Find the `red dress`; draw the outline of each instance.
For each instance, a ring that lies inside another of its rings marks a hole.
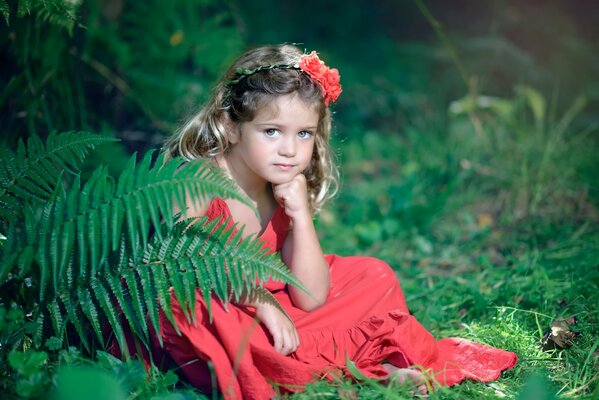
[[[217,299],[212,300],[213,323],[208,322],[206,307],[200,294],[196,296],[197,325],[189,324],[176,300],[173,298],[175,320],[181,332],[180,337],[165,317],[161,317],[161,333],[165,350],[194,386],[203,389],[209,388],[211,378],[206,362],[211,363],[219,391],[228,399],[266,399],[275,396],[275,389],[282,392],[301,390],[302,386],[318,377],[330,377],[346,370],[346,354],[367,377],[381,377],[387,375],[380,362],[385,361],[400,367],[418,365],[428,370],[437,382],[443,385],[453,385],[467,378],[486,382],[497,379],[502,371],[513,367],[517,361],[516,354],[463,339],[448,338],[437,341],[408,311],[403,294],[394,272],[386,263],[374,258],[327,255],[326,259],[330,267],[331,289],[325,304],[314,311],[306,312],[294,307],[284,284],[270,280],[264,286],[271,291],[293,320],[299,334],[300,344],[296,352],[288,356],[280,355],[273,347],[269,333],[257,320],[251,308],[229,305],[227,311]],[[289,219],[279,207],[259,239],[275,251],[281,250],[288,229]],[[207,214],[210,219],[230,217],[230,211],[222,198],[211,201]]]

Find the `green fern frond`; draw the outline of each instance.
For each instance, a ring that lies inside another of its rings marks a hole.
[[[54,139],[46,145],[34,137],[20,146],[16,154],[0,163],[3,192],[20,211],[13,216],[20,226],[9,222],[6,231],[8,237],[1,249],[0,282],[10,273],[20,280],[30,278],[39,292],[35,307],[37,320],[41,321],[36,344],[43,340],[43,332],[53,331],[60,340],[64,339],[67,324],[74,327],[85,347],[91,349],[93,337],[104,346],[105,340],[103,327],[109,326],[121,348],[126,351],[123,323],[130,326],[136,336],[147,346],[150,327],[159,333],[161,312],[176,327],[172,304],[177,301],[188,321],[195,323],[196,300],[203,299],[211,318],[211,304],[217,298],[225,304],[259,287],[261,283],[271,278],[302,287],[278,256],[269,253],[255,237],[243,237],[243,231],[228,221],[209,221],[205,218],[178,221],[181,215],[173,215],[174,208],[184,210],[189,198],[203,203],[214,197],[234,198],[252,207],[251,202],[239,193],[233,182],[225,177],[221,170],[202,160],[187,163],[180,159],[165,160],[162,154],[154,161],[150,152],[138,164],[134,155],[116,182],[108,174],[106,168],[97,168],[85,183],[76,175],[64,174],[66,168],[73,169],[90,146],[83,144],[75,147],[72,135],[67,134],[66,139]],[[25,191],[38,193],[38,198],[19,196],[20,191],[9,189],[17,186]],[[37,190],[19,183],[24,179]],[[64,150],[57,150],[60,142]]]
[[[131,307],[133,311],[136,323],[138,324],[137,331],[142,333],[144,338],[148,338],[149,336],[147,322],[146,305],[141,295],[139,287],[141,283],[141,279],[137,278],[136,274],[134,270],[127,269],[122,274],[124,281],[125,279],[126,290],[130,297]]]
[[[91,279],[91,287],[94,294],[94,297],[98,302],[103,312],[103,314],[107,319],[110,326],[115,334],[116,339],[121,349],[126,352],[127,347],[124,333],[118,311],[115,307],[111,298],[103,283],[103,279]],[[97,333],[98,339],[102,341],[101,333]]]
[[[29,202],[33,199],[44,201],[49,199],[59,176],[66,170],[76,170],[77,166],[85,157],[91,149],[103,143],[114,141],[115,139],[87,132],[75,131],[58,134],[52,133],[48,138],[45,146],[37,136],[30,136],[26,146],[21,139],[16,154],[5,147],[0,147],[0,154],[2,161],[0,165],[0,205],[0,218],[15,221],[21,214],[23,204]]]
[[[75,23],[78,18],[77,13],[81,4],[80,0],[69,1],[61,0],[42,0],[33,3],[33,10],[37,15],[40,18],[53,25],[62,27],[66,29],[71,33]],[[30,8],[32,2],[28,1],[27,2]]]
[[[53,327],[57,338],[61,338],[63,335],[63,323],[64,321],[62,316],[63,314],[58,303],[55,298],[47,307],[51,318]]]
[[[291,322],[292,320],[285,309],[284,309],[271,292],[266,289],[261,287],[258,287],[253,289],[243,296],[247,300],[251,302],[258,302],[272,305],[282,312]]]
[[[83,313],[91,324],[93,329],[101,343],[103,343],[103,338],[99,316],[96,306],[92,298],[91,292],[86,288],[78,288],[76,295],[74,299],[80,308]]]
[[[26,15],[31,14],[32,10],[32,4],[33,0],[19,0],[17,4],[17,15],[20,19]]]
[[[75,307],[74,301],[77,301],[77,293],[69,292],[65,292],[60,294],[59,298],[61,303],[63,304],[66,310],[66,319],[73,324],[78,335],[82,343],[87,350],[91,348],[88,340],[88,335],[85,330],[83,324],[83,318],[82,314],[81,307]],[[43,317],[44,313],[39,313]],[[77,304],[82,304],[78,302]]]
[[[7,26],[9,26],[9,22],[10,12],[8,4],[6,1],[7,0],[0,0],[0,11],[2,14],[6,22]]]
[[[139,315],[133,310],[133,305],[130,297],[124,287],[120,275],[112,274],[104,278],[110,288],[112,295],[116,300],[122,314],[133,329],[134,332],[138,333],[138,337],[141,338],[144,343],[149,343],[149,337],[145,315],[140,318],[135,318]]]
[[[153,328],[155,333],[156,333],[160,344],[162,347],[163,343],[160,333],[159,322],[159,308],[156,302],[157,294],[151,279],[149,269],[147,268],[141,268],[137,270],[139,277],[139,282],[142,289],[143,297],[145,301],[145,306]]]

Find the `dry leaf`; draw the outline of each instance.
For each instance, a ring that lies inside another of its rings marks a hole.
[[[550,330],[546,332],[541,341],[542,350],[559,349],[565,349],[571,347],[575,339],[582,335],[578,332],[570,331],[569,326],[575,324],[576,320],[575,317],[571,317],[565,320],[563,319],[556,319],[551,324]]]

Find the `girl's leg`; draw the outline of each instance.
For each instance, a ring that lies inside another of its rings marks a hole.
[[[427,395],[428,391],[426,383],[426,379],[424,375],[419,371],[415,369],[405,368],[400,368],[393,365],[389,363],[383,363],[382,365],[389,374],[387,380],[397,379],[398,383],[403,384],[411,384],[415,386],[417,394],[423,395]]]

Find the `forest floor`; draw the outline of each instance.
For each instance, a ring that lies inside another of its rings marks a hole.
[[[590,153],[568,146],[551,153],[549,162],[544,162],[535,153],[546,154],[541,143],[528,147],[520,142],[516,152],[486,152],[474,134],[469,143],[439,135],[413,135],[402,139],[372,131],[359,140],[349,140],[341,144],[343,182],[339,196],[318,221],[325,252],[347,255],[358,253],[382,258],[396,270],[411,312],[436,338],[461,337],[516,352],[519,363],[493,383],[466,382],[451,388],[441,388],[431,394],[430,399],[451,399],[516,398],[520,399],[599,398],[599,215],[596,208],[597,173],[591,150],[598,147],[590,140]],[[408,388],[384,385],[365,379],[356,382],[341,380],[332,385],[324,381],[309,386],[298,398],[336,398],[395,399],[411,397]],[[558,336],[548,335],[553,330]]]

